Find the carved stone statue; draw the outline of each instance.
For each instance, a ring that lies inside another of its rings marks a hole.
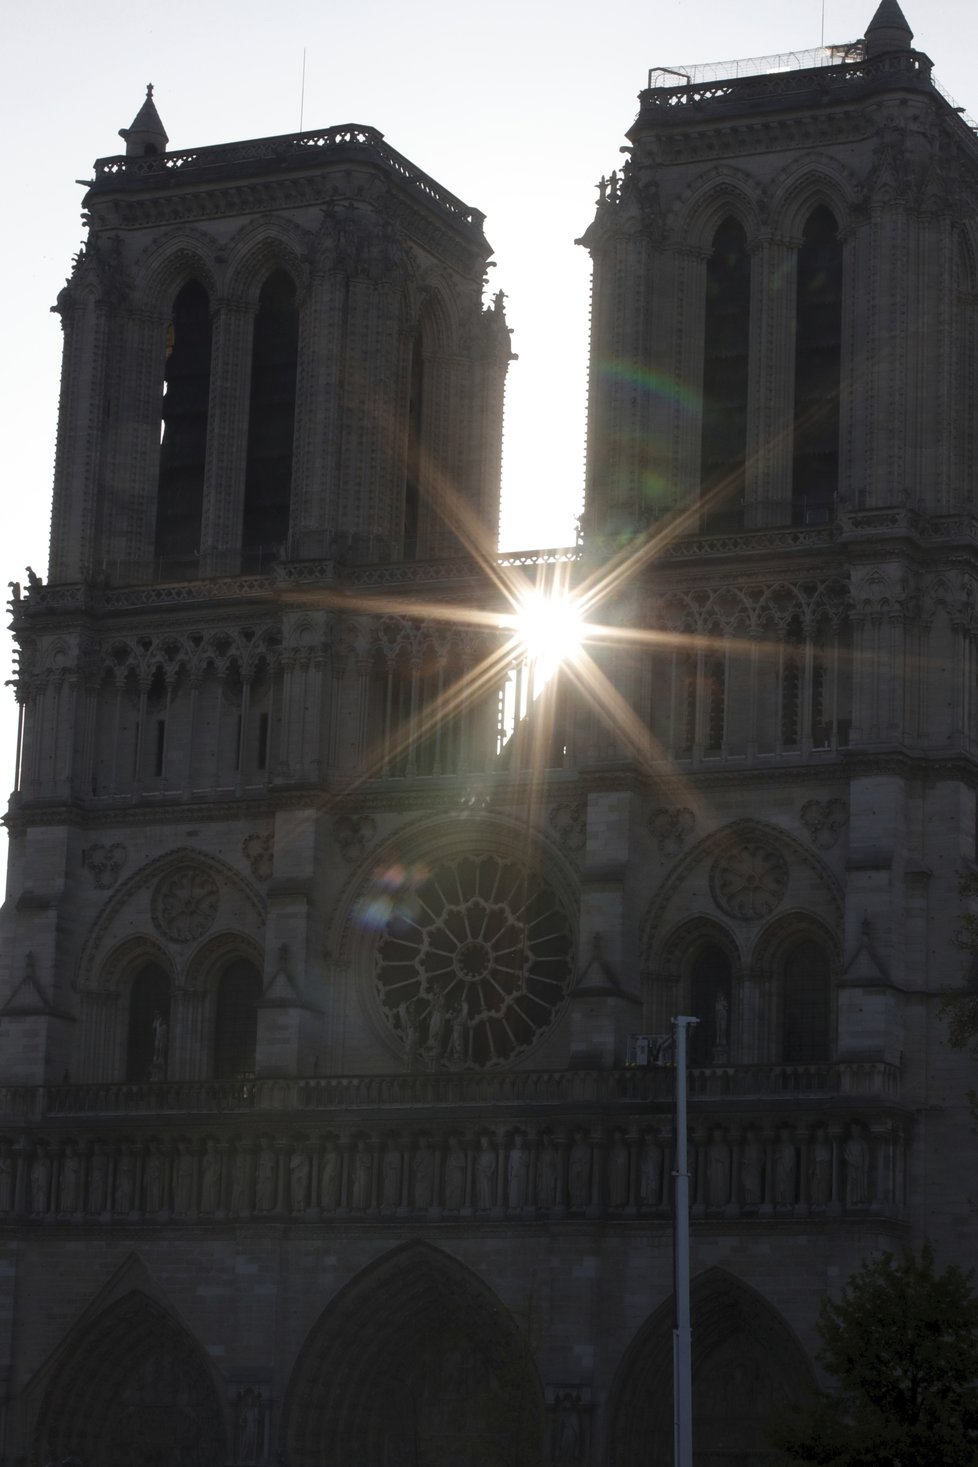
[[[554,1467],[571,1467],[582,1460],[583,1448],[583,1436],[579,1403],[570,1392],[565,1392],[555,1404],[553,1460]]]
[[[853,1122],[850,1131],[850,1135],[844,1143],[843,1154],[846,1165],[846,1207],[854,1207],[866,1205],[869,1201],[869,1147],[864,1126],[859,1122]]]
[[[125,1216],[132,1212],[135,1201],[135,1183],[136,1161],[129,1144],[122,1143],[116,1165],[114,1208],[116,1214]]]
[[[444,997],[440,990],[436,990],[433,996],[428,1021],[428,1034],[423,1053],[428,1068],[435,1068],[441,1059],[445,1040],[445,1031],[447,1020]]]
[[[626,1207],[629,1199],[629,1150],[622,1131],[616,1128],[608,1158],[608,1200],[611,1207],[617,1210]]]
[[[249,1387],[239,1394],[236,1403],[236,1422],[238,1441],[238,1450],[237,1461],[245,1467],[250,1467],[261,1460],[261,1450],[262,1401],[261,1394]]]
[[[809,1184],[811,1205],[818,1208],[827,1206],[831,1200],[833,1161],[833,1148],[824,1125],[818,1125],[815,1130],[810,1156]]]
[[[13,1160],[11,1154],[10,1142],[4,1139],[0,1144],[0,1214],[9,1213],[13,1207]]]
[[[423,1134],[418,1138],[418,1146],[412,1159],[412,1174],[413,1204],[416,1209],[427,1209],[432,1205],[434,1181],[434,1155],[430,1136]]]
[[[173,1189],[174,1195],[174,1213],[179,1216],[187,1216],[193,1208],[193,1187],[194,1159],[191,1153],[189,1141],[182,1139],[177,1142],[177,1155],[175,1164]]]
[[[756,1130],[752,1127],[747,1130],[741,1153],[740,1176],[743,1204],[747,1208],[757,1208],[763,1203],[764,1148],[758,1140]]]
[[[714,1010],[715,1045],[717,1049],[726,1049],[728,1044],[728,1020],[729,1010],[726,995],[722,988],[717,988]]]
[[[305,1212],[308,1194],[310,1170],[310,1160],[306,1151],[298,1146],[291,1155],[289,1164],[291,1208],[293,1215],[301,1215]]]
[[[495,1150],[491,1145],[491,1136],[486,1132],[481,1132],[479,1139],[479,1148],[475,1160],[476,1205],[479,1211],[488,1211],[495,1205],[495,1182],[497,1167],[497,1159]]]
[[[100,1216],[107,1208],[108,1161],[103,1143],[98,1140],[94,1140],[88,1171],[88,1213],[94,1216]]]
[[[557,1151],[552,1133],[546,1130],[540,1134],[537,1156],[536,1177],[536,1198],[538,1207],[548,1210],[557,1206],[558,1188]]]
[[[338,1207],[341,1176],[341,1159],[336,1140],[327,1141],[322,1160],[320,1191],[323,1212],[332,1212]]]
[[[574,1138],[569,1157],[568,1189],[570,1207],[579,1210],[587,1207],[590,1200],[590,1184],[592,1155],[586,1132],[581,1127],[574,1130]]]
[[[212,1139],[208,1139],[205,1144],[205,1152],[201,1159],[200,1178],[200,1196],[199,1213],[212,1216],[220,1205],[221,1158],[217,1151],[216,1142]]]
[[[369,1209],[371,1198],[372,1160],[367,1140],[361,1137],[357,1141],[353,1160],[352,1207],[355,1211]]]
[[[381,1206],[389,1210],[395,1209],[399,1206],[401,1191],[402,1159],[401,1152],[395,1142],[388,1142],[383,1158],[382,1175]]]
[[[448,1144],[444,1167],[444,1184],[445,1210],[458,1212],[465,1204],[466,1156],[459,1137],[453,1133],[448,1139]]]
[[[707,1203],[709,1207],[718,1208],[726,1206],[730,1198],[730,1151],[721,1128],[714,1128],[706,1156],[707,1172]]]
[[[793,1207],[796,1198],[797,1156],[790,1130],[786,1127],[781,1129],[779,1139],[774,1148],[773,1158],[774,1180],[774,1199],[776,1207]]]
[[[249,1154],[239,1143],[234,1156],[232,1165],[230,1209],[234,1216],[245,1216],[250,1210],[249,1186]]]
[[[143,1169],[143,1186],[144,1212],[149,1215],[158,1214],[163,1204],[163,1159],[160,1153],[158,1141],[150,1141]]]
[[[256,1200],[255,1205],[257,1213],[269,1213],[274,1210],[276,1203],[277,1162],[274,1149],[268,1137],[262,1137],[256,1165]]]
[[[527,1204],[527,1197],[529,1170],[529,1153],[525,1147],[525,1137],[522,1131],[517,1130],[514,1134],[508,1164],[508,1201],[510,1209],[521,1209]]]
[[[152,1023],[154,1042],[151,1072],[151,1078],[155,1079],[165,1077],[168,1046],[168,1024],[158,1010],[154,1015]]]
[[[60,1190],[59,1213],[70,1216],[79,1211],[80,1173],[80,1160],[73,1142],[66,1142],[60,1168]]]
[[[661,1196],[661,1179],[662,1161],[661,1150],[657,1142],[655,1132],[647,1128],[643,1133],[643,1143],[640,1160],[640,1201],[643,1206],[654,1207],[659,1205]]]
[[[32,1213],[36,1216],[42,1216],[46,1214],[49,1205],[52,1164],[44,1143],[38,1142],[37,1154],[30,1167],[30,1178]]]
[[[417,1024],[413,1015],[412,1006],[408,1003],[402,1003],[398,1010],[401,1031],[404,1042],[404,1063],[406,1072],[411,1072],[417,1069],[420,1047],[420,1036]]]
[[[449,1045],[449,1062],[452,1069],[459,1069],[463,1068],[467,1058],[468,1018],[468,1005],[464,1000],[452,1016]]]

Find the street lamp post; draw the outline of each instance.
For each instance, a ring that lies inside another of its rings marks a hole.
[[[686,1060],[687,1031],[699,1021],[693,1016],[677,1016],[671,1020],[675,1033],[675,1134],[676,1156],[674,1175],[674,1279],[675,1319],[673,1350],[674,1430],[674,1467],[692,1467],[692,1412],[689,1227],[690,1212],[687,1125]]]

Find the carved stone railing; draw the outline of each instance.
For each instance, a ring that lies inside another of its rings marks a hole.
[[[0,1122],[120,1116],[270,1114],[293,1112],[325,1114],[449,1107],[456,1113],[505,1108],[547,1107],[628,1108],[640,1104],[669,1107],[674,1093],[674,1072],[667,1067],[602,1070],[493,1071],[482,1073],[417,1073],[376,1075],[266,1078],[228,1082],[215,1080],[132,1083],[89,1083],[36,1087],[6,1087],[0,1091]],[[734,1065],[691,1069],[688,1088],[694,1109],[699,1101],[770,1101],[857,1097],[892,1102],[900,1098],[900,1068],[882,1062],[841,1061],[810,1064]]]
[[[313,158],[341,160],[348,157],[381,164],[452,217],[481,231],[485,216],[465,204],[386,143],[382,133],[371,127],[349,124],[326,129],[144,156],[112,156],[95,161],[92,191],[101,193],[118,186],[160,185],[174,176],[198,175],[202,171],[248,175],[289,166],[306,167]]]
[[[697,111],[712,104],[755,105],[767,98],[800,97],[808,92],[823,96],[828,92],[866,90],[892,85],[931,90],[931,63],[924,54],[907,51],[831,66],[648,89],[640,93],[640,120],[660,119],[661,113],[671,121],[679,121],[675,114],[690,110]]]

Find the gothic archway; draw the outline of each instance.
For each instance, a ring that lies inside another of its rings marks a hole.
[[[132,1290],[73,1333],[66,1343],[45,1392],[34,1443],[34,1459],[38,1463],[74,1456],[100,1467],[129,1467],[136,1461],[147,1467],[211,1467],[228,1459],[225,1425],[217,1390],[205,1356],[187,1331],[163,1308],[139,1290]]]
[[[511,1315],[487,1286],[460,1262],[426,1244],[414,1242],[398,1247],[349,1284],[315,1324],[302,1348],[285,1398],[282,1433],[286,1460],[294,1467],[318,1467],[327,1461],[352,1467],[519,1467],[539,1462],[542,1393],[528,1345]]]
[[[766,1433],[777,1411],[803,1398],[815,1381],[807,1357],[783,1318],[759,1294],[720,1268],[714,1268],[696,1278],[692,1284],[694,1461],[697,1467],[775,1467],[782,1459],[770,1444]],[[672,1300],[662,1305],[639,1331],[618,1369],[610,1404],[610,1461],[613,1467],[665,1467],[672,1462]]]

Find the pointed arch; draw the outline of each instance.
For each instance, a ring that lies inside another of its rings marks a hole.
[[[718,228],[726,218],[733,218],[742,226],[749,242],[755,239],[761,226],[757,202],[757,183],[747,172],[727,165],[719,165],[696,177],[670,210],[667,223],[667,233],[682,240],[689,247],[710,252]]]
[[[834,215],[840,235],[846,235],[852,224],[853,212],[862,189],[854,173],[837,159],[826,154],[810,154],[791,160],[771,182],[765,193],[766,212],[779,237],[797,243],[801,242],[806,221],[817,208],[824,207]]]
[[[457,1259],[425,1243],[411,1240],[383,1256],[344,1288],[315,1323],[301,1348],[285,1396],[281,1436],[286,1457],[296,1467],[317,1467],[324,1462],[383,1462],[401,1459],[399,1451],[423,1442],[425,1460],[444,1458],[458,1464],[513,1461],[516,1443],[530,1461],[540,1438],[543,1394],[528,1343],[509,1311],[487,1285]]]
[[[42,1462],[74,1455],[86,1462],[112,1463],[148,1460],[161,1467],[208,1467],[227,1459],[227,1430],[218,1387],[204,1350],[174,1315],[147,1294],[135,1287],[95,1314],[80,1321],[51,1362],[34,1435],[34,1461]]]
[[[775,1464],[778,1455],[768,1445],[766,1430],[775,1411],[803,1398],[815,1383],[812,1367],[795,1334],[778,1311],[760,1293],[722,1268],[711,1268],[692,1282],[694,1413],[698,1424],[697,1449],[713,1467],[736,1467],[742,1462]],[[672,1396],[668,1389],[650,1389],[650,1382],[667,1383],[672,1375],[673,1307],[669,1298],[654,1312],[627,1349],[613,1383],[609,1403],[609,1460],[613,1467],[641,1467],[671,1460]]]

